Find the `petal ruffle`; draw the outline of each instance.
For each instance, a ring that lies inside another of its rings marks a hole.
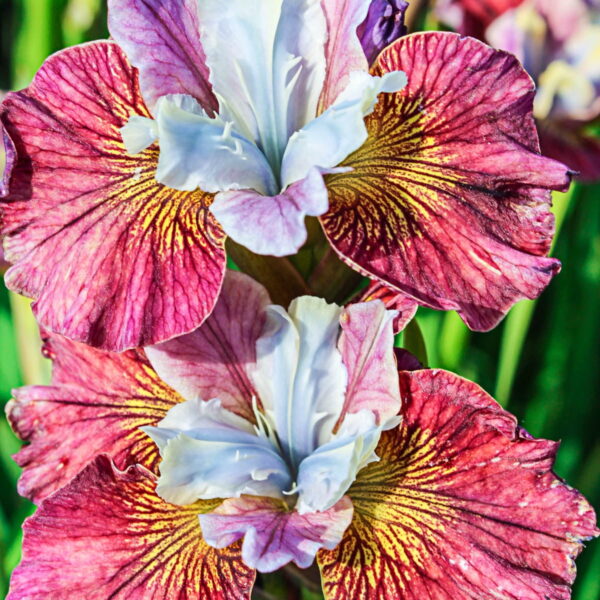
[[[394,321],[394,334],[400,333],[412,319],[415,315],[418,308],[418,303],[412,298],[388,287],[377,281],[372,281],[359,298],[358,302],[368,302],[374,300],[382,300],[387,310],[394,310],[398,313]]]
[[[381,53],[375,75],[400,69],[409,74],[409,84],[401,93],[384,95],[367,121],[370,136],[365,145],[342,164],[354,171],[327,177],[331,210],[321,218],[328,238],[342,257],[377,279],[431,307],[446,310],[456,309],[471,328],[481,330],[491,329],[518,299],[537,297],[560,267],[557,260],[546,258],[554,230],[549,189],[567,189],[571,177],[565,166],[539,155],[536,130],[531,113],[534,85],[513,56],[494,50],[477,41],[454,34],[434,32],[406,36]]]
[[[181,193],[164,187],[154,181],[158,152],[154,147],[135,157],[126,154],[119,131],[132,114],[148,116],[137,86],[136,73],[115,43],[98,42],[68,49],[49,58],[25,91],[8,95],[2,107],[2,119],[17,148],[18,160],[12,175],[10,201],[3,206],[6,258],[15,265],[7,272],[7,286],[36,299],[34,310],[42,326],[76,340],[114,351],[151,344],[195,329],[210,312],[219,291],[225,266],[224,235],[207,210],[211,198],[201,192]]]
[[[52,384],[48,386],[29,386],[15,390],[13,399],[7,406],[8,418],[16,434],[29,444],[15,456],[15,460],[24,470],[18,485],[19,493],[37,503],[72,479],[79,471],[100,453],[107,453],[120,469],[138,463],[156,472],[159,458],[156,446],[139,428],[143,426],[156,425],[182,399],[157,376],[141,352],[132,350],[122,354],[104,352],[51,334],[45,341],[44,354],[53,360]]]
[[[256,341],[260,337],[265,321],[265,307],[271,303],[268,294],[262,286],[246,275],[232,271],[227,271],[220,296],[211,315],[202,326],[192,333],[146,349],[146,353],[159,376],[185,398],[191,400],[198,397],[206,401],[215,398],[221,399],[223,407],[250,421],[255,420],[252,404],[256,392],[249,376],[249,368],[256,363]]]
[[[325,49],[327,67],[324,84],[319,103],[319,114],[330,107],[347,85],[351,71],[367,71],[369,66],[357,32],[358,27],[365,21],[371,0],[321,0],[321,5],[325,15],[329,34]]]
[[[340,320],[342,330],[339,340],[338,347],[348,374],[348,380],[342,417],[349,413],[357,413],[364,409],[373,412],[377,417],[377,422],[381,424],[399,413],[401,403],[397,369],[394,351],[394,333],[393,329],[394,313],[387,310],[381,300],[354,304],[345,309]]]
[[[307,239],[305,216],[320,216],[326,212],[329,204],[327,191],[321,173],[314,167],[305,178],[292,184],[280,194],[273,196],[266,196],[252,190],[222,192],[217,195],[211,207],[211,211],[225,231],[232,239],[257,254],[283,256],[295,254]]]
[[[404,35],[408,32],[404,22],[404,17],[409,4],[406,0],[372,0],[365,20],[359,27],[357,32],[367,59],[368,63],[372,64],[383,49]]]
[[[100,456],[68,485],[46,500],[35,515],[28,519],[24,527],[23,560],[12,576],[11,587],[7,600],[72,600],[76,598],[96,598],[120,600],[171,600],[175,598],[182,600],[249,600],[255,574],[242,563],[238,546],[217,552],[203,541],[198,520],[198,512],[212,508],[214,503],[197,504],[183,508],[164,503],[154,492],[154,478],[142,467],[131,467],[125,472],[118,471],[106,456]]]
[[[335,506],[326,511],[301,515],[297,512],[288,510],[282,502],[266,498],[244,496],[240,498],[227,500],[213,512],[202,514],[200,520],[203,535],[207,543],[217,548],[224,548],[243,538],[242,557],[246,564],[262,572],[272,572],[292,561],[301,568],[306,568],[311,565],[319,548],[333,549],[338,543],[352,519],[352,502],[345,496]]]
[[[532,439],[516,426],[516,421],[478,386],[451,373],[432,369],[401,374],[404,421],[398,428],[383,434],[377,452],[382,460],[363,469],[349,493],[355,508],[355,517],[342,542],[334,551],[319,554],[327,599],[420,600],[425,597],[440,600],[499,598],[510,600],[568,599],[575,573],[574,558],[582,548],[581,541],[597,534],[594,512],[582,496],[551,473],[557,443]]]
[[[108,24],[111,35],[126,53],[132,65],[139,70],[140,86],[144,99],[152,110],[159,97],[169,94],[187,94],[195,97],[209,114],[218,110],[218,103],[209,80],[209,73],[201,43],[197,0],[109,0]]]

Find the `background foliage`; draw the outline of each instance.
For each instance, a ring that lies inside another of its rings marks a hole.
[[[557,221],[560,227],[554,253],[563,263],[563,270],[537,302],[525,301],[516,306],[501,326],[489,334],[471,334],[454,313],[443,314],[421,308],[417,317],[425,338],[430,366],[447,368],[477,382],[518,416],[524,426],[535,436],[563,440],[555,470],[589,498],[598,511],[600,504],[600,439],[597,432],[600,424],[600,309],[600,186],[578,186],[568,194],[555,198]],[[62,47],[107,36],[104,0],[0,0],[0,90],[19,89],[27,84],[45,57]],[[27,302],[11,295],[0,285],[0,403],[2,407],[10,399],[11,389],[20,385],[47,380],[49,367],[39,355],[39,336],[31,319]],[[0,596],[6,593],[10,574],[20,557],[20,533],[22,521],[32,510],[32,506],[16,494],[16,486],[19,470],[10,457],[20,446],[4,419],[0,419]],[[575,600],[597,600],[600,596],[600,543],[594,543],[578,562],[579,574],[573,596]],[[414,346],[414,336],[408,333],[404,342]],[[307,592],[305,598],[318,598],[315,594]]]

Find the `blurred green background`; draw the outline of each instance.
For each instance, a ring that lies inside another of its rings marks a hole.
[[[600,362],[600,186],[576,186],[568,194],[554,198],[559,230],[554,253],[563,263],[563,270],[537,302],[525,301],[516,306],[500,327],[488,334],[471,334],[456,315],[420,309],[418,318],[426,343],[430,366],[447,368],[476,381],[519,417],[522,424],[535,436],[563,440],[555,471],[586,495],[597,509],[600,505]],[[104,0],[0,0],[0,90],[17,89],[26,85],[46,56],[62,47],[107,36]],[[0,403],[2,407],[11,398],[11,389],[25,383],[40,383],[48,377],[49,369],[39,354],[39,339],[26,302],[11,295],[0,285]],[[10,457],[20,446],[4,419],[0,419],[0,596],[5,596],[11,571],[19,561],[21,522],[32,510],[31,505],[16,494],[16,486],[19,470]],[[579,573],[573,596],[574,600],[597,600],[600,596],[600,543],[593,543],[578,561]]]

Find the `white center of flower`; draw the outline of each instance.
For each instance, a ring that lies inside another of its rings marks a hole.
[[[325,17],[319,0],[230,0],[225,3],[219,0],[203,0],[198,2],[201,40],[210,72],[213,89],[219,101],[219,114],[213,117],[206,114],[194,99],[188,96],[165,96],[158,101],[154,111],[155,120],[133,116],[121,132],[129,153],[136,154],[158,139],[160,152],[156,177],[159,182],[176,189],[190,191],[198,188],[211,193],[233,190],[251,189],[265,195],[275,195],[306,176],[312,168],[332,169],[363,144],[367,136],[363,118],[372,111],[381,92],[396,92],[404,87],[407,78],[400,72],[388,73],[380,78],[361,72],[353,73],[347,88],[330,108],[317,117],[317,109],[326,74],[325,45],[328,36]]]
[[[177,504],[189,504],[199,499],[238,497],[243,494],[284,498],[296,497],[296,509],[301,512],[326,511],[341,498],[355,479],[359,470],[377,458],[374,452],[382,431],[398,424],[398,417],[379,424],[374,414],[367,410],[345,415],[336,429],[344,408],[347,374],[337,347],[341,309],[317,298],[303,297],[293,302],[288,313],[278,306],[268,307],[266,328],[257,342],[257,363],[252,377],[259,397],[255,399],[256,425],[223,408],[220,399],[187,401],[173,408],[158,426],[143,428],[158,445],[163,459],[157,491],[165,500]]]

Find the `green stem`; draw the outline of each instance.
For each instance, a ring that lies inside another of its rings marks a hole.
[[[285,307],[295,298],[304,295],[310,295],[310,289],[293,264],[286,258],[279,258],[270,256],[256,255],[228,238],[227,243],[227,253],[241,271],[249,275],[264,286],[269,292],[272,301]]]
[[[403,347],[414,355],[424,367],[427,367],[429,363],[427,353],[425,340],[417,319],[412,319],[403,331]]]
[[[40,350],[41,344],[39,328],[31,310],[31,300],[11,292],[9,296],[18,349],[19,359],[23,380],[26,385],[41,385],[48,384],[50,380],[50,368],[49,361],[43,357]]]
[[[505,407],[508,405],[526,339],[537,302],[536,300],[524,300],[514,306],[506,318],[503,330],[500,351],[498,373],[496,382],[495,397],[498,402]],[[554,197],[555,203],[553,209],[556,222],[556,231],[551,250],[553,249],[566,216],[575,196],[577,187],[574,183],[568,192],[563,194],[555,193]]]

